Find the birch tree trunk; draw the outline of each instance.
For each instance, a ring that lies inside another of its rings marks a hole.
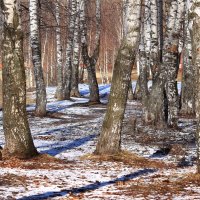
[[[71,0],[70,2],[69,0],[68,12],[69,10],[68,23],[69,24],[68,31],[67,47],[66,52],[66,64],[65,69],[64,86],[64,99],[70,99],[71,88],[72,70],[72,61],[73,57],[74,39],[75,22],[76,18],[76,0]]]
[[[200,0],[193,0],[192,13],[192,14],[194,17],[192,31],[193,45],[192,43],[193,49],[193,53],[192,51],[194,57],[193,57],[196,70],[197,70],[197,107],[196,111],[197,113],[198,125],[196,135],[197,153],[197,172],[200,173]]]
[[[64,96],[63,79],[63,75],[62,58],[62,54],[61,37],[60,20],[60,15],[59,2],[56,2],[56,7],[55,12],[56,10],[56,20],[57,24],[56,31],[56,39],[57,61],[57,83],[56,98],[59,100],[64,100]]]
[[[156,76],[159,69],[160,60],[159,57],[159,50],[158,33],[158,25],[159,27],[158,18],[158,4],[157,0],[151,0],[150,5],[151,16],[150,14],[151,22],[151,43],[150,60],[150,66],[152,74],[152,78],[153,82]]]
[[[75,97],[79,97],[81,96],[79,92],[78,86],[79,80],[79,64],[80,46],[80,16],[81,18],[80,13],[80,0],[77,0],[76,16],[74,32],[74,40],[73,57],[72,72],[71,95],[71,96]]]
[[[178,69],[178,51],[179,37],[181,29],[181,19],[183,14],[184,6],[184,0],[178,1],[174,0],[170,2],[170,8],[166,26],[164,42],[163,46],[162,59],[163,63],[161,64],[157,75],[154,81],[151,92],[148,102],[148,113],[145,120],[146,121],[162,127],[168,124],[169,126],[176,127],[177,125],[177,118],[179,105],[178,104],[178,98],[176,81]]]
[[[84,1],[85,5],[84,6],[84,14],[83,19],[84,17],[83,23],[83,27],[82,46],[82,53],[83,61],[86,66],[86,67],[88,74],[88,78],[90,94],[89,101],[93,103],[99,103],[100,101],[98,84],[96,76],[96,69],[95,69],[98,57],[99,57],[99,53],[100,47],[99,49],[100,43],[100,0],[96,0],[96,35],[95,40],[96,44],[94,45],[96,46],[94,51],[92,55],[90,57],[89,52],[89,46],[87,36],[87,32],[88,32],[87,28],[86,15],[85,17],[86,11],[86,1]]]
[[[46,91],[44,79],[43,74],[41,59],[41,45],[40,41],[39,28],[38,23],[39,25],[38,16],[38,0],[30,0],[30,6],[29,4],[30,12],[30,40],[32,51],[32,58],[34,69],[35,80],[36,86],[36,108],[35,112],[36,116],[38,116],[42,117],[46,115]]]
[[[184,0],[180,0],[178,1],[174,1],[172,2],[166,29],[166,37],[164,42],[163,55],[163,66],[164,64],[167,71],[166,78],[166,84],[165,86],[168,104],[168,125],[172,127],[176,127],[177,126],[177,122],[179,106],[178,95],[176,77],[177,79],[178,69],[179,65],[178,60],[179,39],[181,30],[181,24],[183,19],[184,5]]]
[[[120,152],[121,135],[122,125],[127,100],[129,84],[130,83],[132,66],[133,66],[135,59],[137,48],[139,29],[140,6],[141,4],[140,0],[126,0],[126,5],[125,9],[127,9],[127,15],[126,28],[124,37],[121,44],[116,60],[114,68],[111,89],[107,111],[103,122],[102,131],[96,147],[95,153],[100,155],[105,154],[109,155],[110,154],[116,154]]]
[[[190,7],[189,2],[188,2],[186,6],[186,10],[185,23],[184,37],[185,45],[184,43],[183,62],[183,72],[181,92],[181,113],[188,114],[195,114],[195,95],[196,91],[195,80],[195,70],[194,66],[192,62],[192,44],[190,30],[189,31],[189,26],[191,26],[191,21],[189,21],[189,11],[188,11]]]
[[[28,122],[26,110],[26,93],[25,72],[23,54],[23,34],[21,26],[21,22],[19,10],[19,0],[4,0],[4,6],[3,6],[5,17],[4,26],[3,49],[2,47],[3,59],[3,125],[5,137],[5,146],[3,152],[3,157],[8,158],[12,157],[16,157],[22,159],[29,158],[37,155],[37,151],[34,146]]]
[[[141,94],[140,94],[143,106],[145,106],[147,100],[148,94],[148,85],[147,87],[148,81],[148,73],[149,63],[150,45],[150,32],[151,30],[149,25],[150,21],[149,23],[150,16],[149,18],[150,12],[150,5],[148,0],[144,0],[143,2],[144,6],[142,6],[142,13],[144,13],[144,16],[142,20],[141,33],[140,41],[139,60],[140,65],[139,68],[140,72],[139,81],[139,86],[140,84],[139,90]]]

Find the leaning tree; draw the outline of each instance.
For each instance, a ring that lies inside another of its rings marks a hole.
[[[3,157],[6,158],[15,157],[23,159],[32,157],[37,155],[37,151],[33,143],[28,122],[26,110],[26,93],[25,74],[23,54],[23,34],[21,26],[21,22],[19,10],[20,9],[18,0],[1,0],[1,5],[4,11],[4,31],[2,48],[3,70],[3,125],[5,137],[5,146],[3,150]]]
[[[105,154],[115,154],[120,152],[121,134],[122,128],[122,124],[127,100],[129,85],[131,78],[131,71],[135,60],[138,43],[138,39],[140,23],[140,14],[141,0],[126,0],[124,7],[124,13],[125,11],[127,16],[125,24],[124,22],[124,30],[125,28],[124,34],[120,48],[115,62],[112,81],[110,96],[106,114],[103,122],[102,131],[96,147],[95,153],[100,155]]]

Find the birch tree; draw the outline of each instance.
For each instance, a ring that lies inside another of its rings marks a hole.
[[[151,16],[150,14],[151,28],[151,39],[150,50],[150,66],[152,74],[152,78],[153,82],[156,76],[159,69],[160,62],[159,55],[159,39],[158,41],[159,36],[158,35],[159,31],[159,27],[160,25],[158,21],[158,8],[162,7],[161,6],[159,2],[156,1],[158,0],[151,0],[150,3],[150,8]],[[161,22],[162,18],[160,14],[161,19],[160,20]]]
[[[58,100],[63,100],[64,98],[64,94],[63,89],[64,91],[63,84],[63,75],[62,58],[62,54],[61,37],[60,20],[60,11],[59,6],[60,6],[58,1],[57,1],[55,6],[56,6],[55,10],[56,14],[56,20],[57,24],[56,29],[56,44],[57,60],[57,85],[56,96]]]
[[[34,146],[28,122],[26,110],[26,93],[25,74],[23,54],[23,35],[20,18],[19,7],[19,0],[5,0],[1,2],[1,7],[3,4],[4,16],[5,16],[4,23],[4,30],[2,54],[3,54],[3,125],[5,137],[5,146],[3,152],[3,157],[7,158],[12,157],[16,157],[22,159],[29,158],[38,154]]]
[[[79,77],[79,69],[80,45],[80,19],[82,12],[80,8],[81,4],[81,0],[77,0],[76,14],[76,18],[74,26],[74,33],[73,50],[73,54],[72,69],[71,92],[71,96],[78,97],[80,97],[80,94],[78,89]]]
[[[71,87],[72,69],[72,65],[74,42],[74,35],[76,16],[76,0],[72,0],[68,2],[68,12],[69,10],[68,18],[68,35],[66,53],[66,62],[65,69],[64,86],[64,98],[66,99],[70,99]]]
[[[192,3],[191,0],[187,0],[186,7],[186,11],[184,23],[184,38],[183,61],[183,72],[181,92],[181,113],[190,114],[195,114],[195,96],[196,90],[195,82],[195,77],[196,71],[195,73],[195,68],[192,62],[192,40],[189,27],[191,27],[192,23],[192,21],[193,20],[189,19],[189,11]]]
[[[35,112],[36,116],[40,116],[41,117],[46,115],[46,91],[43,74],[41,58],[41,45],[39,31],[38,11],[38,0],[31,0],[29,1],[30,19],[30,40],[32,52],[32,60],[34,68],[34,72],[36,87],[36,108]]]
[[[89,101],[94,103],[98,103],[100,102],[99,91],[96,75],[96,71],[95,67],[99,56],[100,46],[100,16],[101,12],[100,11],[101,5],[100,0],[96,0],[96,28],[95,45],[95,49],[92,54],[93,55],[89,55],[89,44],[87,35],[88,31],[87,23],[86,18],[86,8],[87,10],[86,3],[88,1],[84,0],[84,15],[83,26],[82,45],[82,53],[83,61],[86,67],[88,73],[88,77],[90,94]]]
[[[167,23],[166,34],[167,35],[164,42],[163,55],[163,66],[164,64],[167,70],[166,78],[166,84],[165,86],[168,104],[168,118],[167,118],[169,126],[176,127],[177,125],[178,112],[179,108],[178,97],[177,84],[176,80],[178,72],[178,66],[179,68],[178,62],[179,44],[179,40],[181,29],[181,24],[183,19],[184,5],[184,0],[178,0],[180,1],[176,1],[172,2],[171,6],[172,6],[170,11],[169,18]]]
[[[108,106],[107,107],[107,111],[104,119],[101,133],[96,147],[95,154],[115,154],[120,152],[121,136],[122,125],[126,104],[128,94],[128,90],[131,77],[131,71],[135,60],[137,48],[139,31],[140,27],[139,26],[140,11],[141,1],[139,0],[126,0],[125,5],[125,11],[127,8],[127,18],[125,30],[125,33],[115,62],[112,81],[111,89]]]
[[[192,29],[192,33],[193,43],[192,42],[193,50],[193,56],[195,67],[197,71],[197,110],[196,108],[198,122],[198,126],[196,135],[197,145],[197,172],[200,173],[200,0],[193,0],[192,12],[192,16],[194,17]]]
[[[161,126],[165,126],[166,124],[173,127],[177,127],[177,118],[179,106],[178,102],[178,98],[176,81],[178,69],[178,51],[179,37],[181,29],[181,22],[183,14],[184,8],[184,0],[176,1],[178,0],[174,0],[170,2],[170,7],[168,16],[166,24],[164,41],[163,46],[162,59],[163,63],[160,66],[158,74],[154,82],[151,93],[149,97],[148,104],[148,113],[145,120],[154,124]],[[167,106],[163,104],[166,96]]]
[[[143,13],[141,21],[142,23],[140,31],[140,39],[139,58],[139,73],[140,73],[138,82],[139,84],[139,94],[137,94],[137,98],[139,95],[139,99],[141,98],[143,105],[147,104],[146,103],[147,98],[148,94],[148,86],[147,88],[148,80],[148,67],[150,66],[149,64],[150,46],[150,30],[151,32],[150,25],[150,5],[148,0],[143,0],[142,10],[141,12]]]

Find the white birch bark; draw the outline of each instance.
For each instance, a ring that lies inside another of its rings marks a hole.
[[[195,67],[197,71],[197,110],[196,108],[197,115],[198,125],[196,133],[197,154],[197,172],[200,173],[200,0],[193,0],[192,13],[193,18],[194,16],[192,30],[193,45],[192,43],[193,48],[191,49],[193,49],[192,54],[193,52],[193,61],[195,65]]]
[[[37,116],[41,116],[41,117],[46,115],[46,91],[43,74],[41,59],[41,45],[39,33],[38,4],[38,0],[31,0],[29,1],[30,15],[30,39],[32,51],[32,58],[34,69],[35,80],[36,86],[36,108],[35,113]]]
[[[84,3],[83,8],[84,8],[83,15],[83,20],[81,20],[83,24],[83,33],[81,43],[82,41],[82,55],[84,63],[86,66],[88,74],[88,78],[89,84],[90,94],[89,101],[93,103],[98,103],[100,102],[99,91],[96,75],[96,69],[95,69],[98,57],[99,57],[100,43],[100,6],[101,8],[100,0],[96,0],[96,26],[95,45],[95,49],[89,56],[89,46],[87,34],[88,34],[88,29],[86,19],[86,0],[84,0],[83,3]]]
[[[62,58],[62,54],[61,37],[60,20],[60,7],[59,1],[57,1],[55,6],[56,6],[55,12],[56,16],[57,27],[56,28],[56,49],[57,73],[57,84],[56,97],[58,100],[62,100],[64,99],[63,82],[63,75]]]
[[[37,151],[34,146],[29,126],[28,121],[26,110],[26,92],[25,73],[23,51],[23,30],[22,32],[20,13],[19,0],[4,0],[4,2],[1,1],[1,7],[3,4],[4,14],[4,32],[2,53],[3,59],[3,126],[5,138],[5,145],[3,151],[3,157],[8,158],[12,157],[16,157],[22,159],[29,158],[37,155]]]
[[[195,70],[194,66],[192,62],[192,40],[189,28],[191,25],[192,21],[190,20],[189,19],[189,12],[191,1],[192,0],[189,0],[186,4],[186,11],[184,23],[184,32],[183,39],[182,39],[184,43],[183,58],[183,74],[181,88],[181,113],[188,114],[195,114],[195,99],[196,94],[195,77]]]
[[[76,0],[71,0],[73,1],[69,1],[69,7],[68,12],[69,10],[68,23],[68,37],[67,41],[66,56],[65,76],[64,79],[64,98],[66,99],[70,99],[71,86],[72,68],[73,51],[74,39],[75,19],[76,21]]]
[[[151,38],[150,37],[150,30],[151,32],[150,25],[150,21],[149,23],[150,17],[150,5],[148,0],[144,0],[143,2],[142,9],[142,16],[141,14],[142,20],[141,18],[142,24],[140,29],[140,33],[139,58],[139,76],[137,86],[138,86],[138,90],[136,90],[135,95],[137,99],[141,99],[142,101],[143,107],[146,103],[147,98],[148,94],[148,90],[147,83],[148,76],[147,71],[148,73],[148,68],[150,67],[149,63],[150,47]]]
[[[121,149],[120,142],[121,144],[121,136],[122,124],[124,116],[125,108],[128,94],[129,84],[130,84],[132,67],[134,63],[136,54],[138,47],[138,39],[140,27],[140,12],[141,0],[130,0],[126,1],[127,5],[127,27],[126,35],[124,35],[117,57],[113,73],[113,77],[111,86],[111,90],[106,114],[103,122],[102,131],[99,138],[96,149],[95,153],[100,155],[105,154],[110,155],[119,153]]]
[[[183,19],[184,5],[184,0],[182,0],[176,1],[178,0],[171,2],[171,7],[170,9],[169,16],[166,29],[166,35],[167,35],[164,42],[163,59],[163,66],[164,64],[166,71],[167,69],[166,79],[166,83],[165,87],[166,91],[168,106],[168,118],[167,118],[169,127],[170,126],[175,127],[177,126],[177,122],[179,106],[178,99],[177,84],[176,80],[178,71],[177,61],[178,61],[179,38],[181,29],[181,24]]]
[[[158,33],[158,25],[159,27],[158,18],[158,5],[157,0],[151,0],[150,6],[151,14],[150,19],[151,17],[151,45],[150,58],[150,62],[151,68],[150,66],[152,73],[152,80],[154,80],[159,70],[158,68],[159,68],[159,50]]]
[[[80,97],[80,94],[78,89],[79,77],[79,64],[80,46],[80,13],[81,9],[80,8],[81,4],[80,3],[81,0],[77,0],[76,14],[76,18],[74,28],[74,33],[73,50],[73,54],[72,71],[72,75],[71,92],[71,96],[76,97]]]

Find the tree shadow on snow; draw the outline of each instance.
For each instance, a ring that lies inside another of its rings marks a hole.
[[[117,178],[113,180],[101,182],[96,182],[82,187],[70,189],[71,190],[64,190],[64,189],[59,192],[47,192],[42,194],[34,195],[26,197],[19,198],[18,200],[44,200],[50,198],[67,195],[68,194],[72,194],[76,195],[89,191],[93,191],[103,187],[111,185],[121,181],[125,182],[138,177],[154,173],[158,170],[152,169],[142,169],[133,173]]]
[[[60,144],[51,145],[51,149],[43,150],[39,152],[41,153],[46,153],[52,156],[55,156],[63,152],[64,151],[72,149],[80,146],[94,139],[94,138],[98,135],[94,134],[92,135],[91,135],[81,138],[76,139],[71,142],[66,142],[64,141]],[[49,145],[45,146],[41,146],[44,148],[45,147],[49,147]],[[42,147],[38,147],[36,148],[40,148]]]
[[[104,85],[98,86],[99,90],[99,92],[106,89],[110,88],[111,84],[106,84],[108,85]],[[84,89],[86,90],[80,90],[81,97],[82,96],[89,95],[90,92],[89,89]]]

